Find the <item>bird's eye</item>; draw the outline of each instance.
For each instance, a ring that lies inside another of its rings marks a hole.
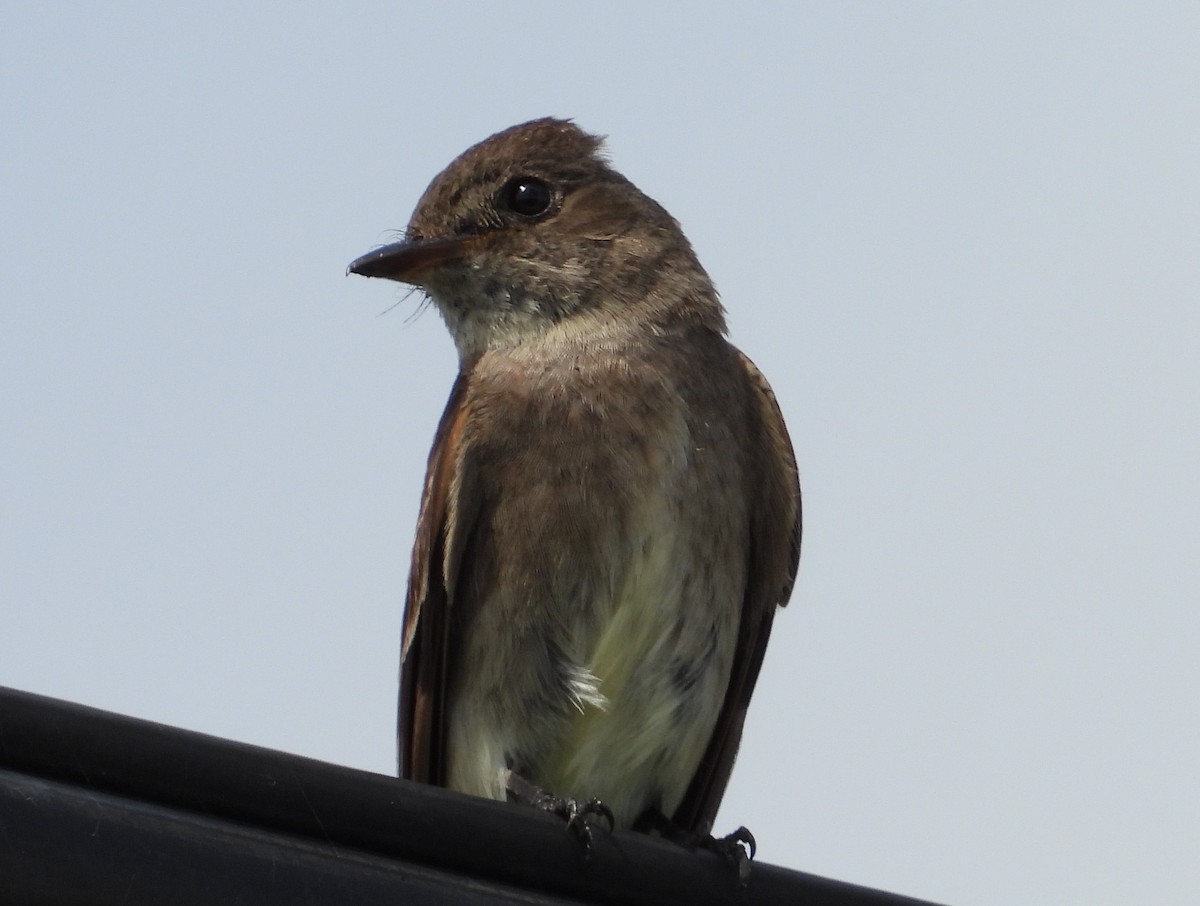
[[[502,199],[506,207],[520,215],[528,217],[536,217],[546,213],[550,209],[553,199],[553,194],[549,185],[542,180],[532,177],[519,177],[510,181],[503,190]]]

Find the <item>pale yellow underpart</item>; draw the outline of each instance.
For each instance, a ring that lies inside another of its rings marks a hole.
[[[680,608],[690,606],[681,600],[684,564],[688,562],[666,520],[650,518],[659,530],[645,539],[641,555],[632,562],[606,622],[581,673],[595,679],[599,698],[588,702],[572,696],[576,708],[551,756],[543,763],[540,782],[551,791],[572,791],[586,797],[599,796],[612,809],[619,825],[631,824],[654,793],[661,792],[663,812],[670,814],[680,802],[707,743],[722,698],[718,693],[705,696],[712,705],[700,719],[679,720],[679,693],[670,676],[674,632]]]

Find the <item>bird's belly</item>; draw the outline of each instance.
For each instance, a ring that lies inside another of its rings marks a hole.
[[[679,381],[646,380],[623,366],[604,371],[606,391],[561,372],[523,396],[529,421],[512,427],[523,443],[492,453],[477,481],[492,493],[478,520],[469,564],[458,581],[471,612],[462,614],[448,701],[447,784],[468,793],[504,799],[504,773],[510,768],[554,795],[601,799],[612,809],[618,825],[629,826],[650,806],[670,815],[680,803],[709,742],[729,684],[745,588],[749,534],[743,462],[734,426],[723,418],[696,419],[680,402]],[[557,398],[570,414],[545,407]]]
[[[724,530],[676,503],[668,507],[652,494],[643,500],[616,557],[607,551],[599,579],[589,585],[590,600],[575,602],[576,619],[558,629],[556,682],[534,690],[530,677],[541,650],[502,668],[478,670],[492,651],[520,652],[528,627],[495,626],[493,632],[514,634],[504,643],[493,635],[488,646],[479,647],[472,677],[494,676],[492,687],[476,681],[466,683],[451,707],[449,781],[453,788],[494,798],[504,798],[503,772],[510,767],[551,793],[583,799],[600,798],[613,812],[618,826],[629,826],[651,806],[670,816],[681,801],[709,741],[727,689],[736,640],[745,574],[743,547],[733,542],[738,533]],[[532,635],[555,633],[549,625]]]
[[[704,581],[687,554],[665,544],[635,561],[609,619],[581,671],[598,695],[573,697],[572,708],[538,769],[537,781],[549,790],[579,797],[602,799],[612,810],[619,826],[629,826],[648,807],[670,816],[681,801],[709,741],[727,688],[737,632],[737,610],[727,589],[716,589]]]

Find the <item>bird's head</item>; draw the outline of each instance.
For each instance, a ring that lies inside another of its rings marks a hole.
[[[610,166],[599,150],[603,141],[566,121],[546,117],[507,129],[468,149],[433,180],[415,209],[402,242],[378,248],[351,263],[349,272],[395,280],[423,288],[442,312],[464,361],[488,349],[529,342],[553,329],[580,337],[623,329],[656,329],[682,318],[723,330],[723,315],[711,284],[674,218]]]

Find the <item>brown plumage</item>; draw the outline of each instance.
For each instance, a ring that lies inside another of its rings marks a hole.
[[[796,467],[784,421],[764,376],[725,339],[724,316],[715,291],[674,219],[599,156],[600,141],[565,121],[543,119],[508,129],[469,149],[432,182],[411,219],[405,241],[363,256],[350,269],[421,286],[439,307],[459,348],[460,370],[433,444],[420,513],[405,613],[399,722],[401,776],[495,798],[505,797],[509,771],[559,796],[603,799],[621,826],[645,825],[661,814],[689,833],[708,833],[727,783],[775,612],[790,596],[800,551],[800,499]]]

